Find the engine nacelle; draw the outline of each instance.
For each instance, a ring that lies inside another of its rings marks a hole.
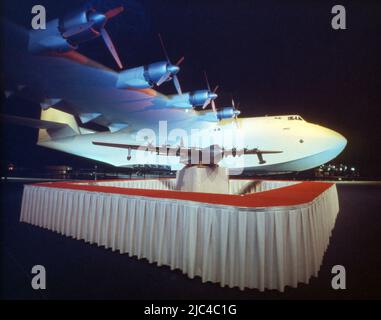
[[[207,90],[196,90],[198,91],[191,92],[189,96],[189,103],[193,106],[203,106],[205,102],[209,99],[210,99],[210,92]]]
[[[238,111],[236,110],[232,107],[224,107],[218,110],[217,111],[217,116],[218,120],[227,119],[229,119],[235,117]]]
[[[206,101],[216,99],[218,95],[214,93],[207,90],[197,90],[197,91],[176,95],[171,96],[167,103],[168,108],[169,107],[180,108],[188,109],[189,108],[202,106],[204,105]]]
[[[29,41],[28,48],[30,52],[34,53],[65,52],[77,49],[79,44],[99,36],[100,34],[96,29],[105,23],[104,15],[98,13],[93,9],[82,9],[73,12],[61,18],[52,20],[48,22],[45,29],[31,30],[29,34]],[[72,35],[64,36],[65,32],[77,27],[81,30]],[[92,26],[85,26],[91,19],[93,22]]]
[[[158,62],[150,64],[144,67],[145,73],[144,75],[147,81],[153,84],[156,84],[168,71],[168,63],[165,61],[160,61],[162,62]]]
[[[73,35],[67,36],[66,38],[69,43],[73,45],[77,45],[83,42],[90,40],[99,36],[98,28],[105,23],[105,16],[97,13],[94,9],[81,9],[68,14],[63,17],[59,19],[59,30],[64,38],[64,34],[68,31],[79,26],[83,25],[83,30]],[[95,22],[92,26],[86,27],[86,25],[90,20]]]
[[[145,68],[143,67],[138,67],[126,70],[125,70],[119,73],[118,78],[116,85],[117,88],[122,89],[132,88],[135,89],[140,89],[151,88],[152,84],[148,81],[146,79],[144,75],[145,73]]]
[[[157,84],[158,81],[166,74],[170,71],[170,65],[166,61],[162,61],[143,66],[134,68],[123,71],[119,73],[117,84],[117,88],[125,89],[126,88],[142,89],[146,88],[150,88]],[[171,79],[167,79],[167,81]]]

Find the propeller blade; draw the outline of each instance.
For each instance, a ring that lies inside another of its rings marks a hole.
[[[238,116],[241,112],[239,110],[235,110],[234,115],[234,122],[237,129],[241,128],[240,127],[238,120]]]
[[[61,35],[65,38],[68,38],[75,35],[80,33],[87,29],[91,28],[92,27],[94,23],[93,21],[89,21],[89,22],[81,24],[75,27],[68,30]]]
[[[219,87],[219,85],[218,85],[214,88],[213,93],[216,93]]]
[[[158,34],[159,38],[162,48],[164,54],[166,59],[168,62],[169,64],[170,62],[170,60],[167,52],[162,38],[160,33]]]
[[[175,65],[178,66],[184,61],[185,57],[184,56],[180,58]]]
[[[202,107],[202,109],[204,109],[208,106],[211,101],[211,99],[207,99]]]
[[[124,11],[124,7],[122,6],[118,6],[120,7],[117,7],[106,12],[105,15],[107,19],[113,18],[114,17],[119,14],[123,11]]]
[[[204,71],[204,74],[207,86],[208,90],[211,91],[210,86],[207,75],[206,71]]]
[[[214,114],[215,113],[217,112],[215,102],[214,100],[211,100],[211,103]]]
[[[182,94],[182,92],[179,81],[177,75],[174,75],[173,78],[173,82],[175,87],[178,94]]]
[[[109,50],[114,58],[120,69],[124,68],[123,67],[116,50],[109,35],[105,29],[101,27],[100,31],[104,41]]]
[[[172,74],[171,73],[167,71],[157,82],[156,85],[159,86],[166,81],[167,81],[168,77]]]
[[[237,109],[235,107],[235,103],[233,97],[232,100],[232,105],[233,109]]]

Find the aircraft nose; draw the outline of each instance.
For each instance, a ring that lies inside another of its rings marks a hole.
[[[347,144],[347,140],[344,136],[339,133],[335,131],[331,130],[328,129],[328,130],[327,134],[330,146],[330,148],[335,150],[337,153],[338,154],[342,152],[346,146]]]
[[[335,138],[336,142],[335,141],[337,148],[341,148],[339,149],[343,150],[347,144],[347,140],[344,136],[339,133],[334,131]]]
[[[339,134],[337,135],[341,136],[339,138],[339,143],[342,147],[343,150],[345,148],[347,144],[347,140],[343,135]]]

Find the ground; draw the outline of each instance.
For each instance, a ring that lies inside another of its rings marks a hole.
[[[44,229],[19,222],[20,209],[23,185],[18,182],[2,183],[1,194],[0,294],[1,299],[201,299],[352,299],[368,299],[381,298],[381,184],[359,183],[341,184],[337,185],[339,196],[340,210],[332,236],[317,278],[312,278],[309,284],[301,284],[296,288],[286,288],[284,294],[273,290],[263,292],[253,289],[242,291],[236,288],[221,288],[218,284],[202,283],[200,278],[190,279],[179,270],[171,271],[168,267],[151,264],[147,261],[129,257],[110,250],[66,237]],[[47,289],[34,291],[31,286],[31,268],[38,264],[45,266],[47,274]],[[331,270],[333,265],[342,265],[346,268],[347,290],[332,290],[331,285]]]

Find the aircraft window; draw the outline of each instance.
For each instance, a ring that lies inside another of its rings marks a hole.
[[[294,116],[290,116],[289,115],[288,120],[297,120],[304,121],[302,117],[298,115]]]

